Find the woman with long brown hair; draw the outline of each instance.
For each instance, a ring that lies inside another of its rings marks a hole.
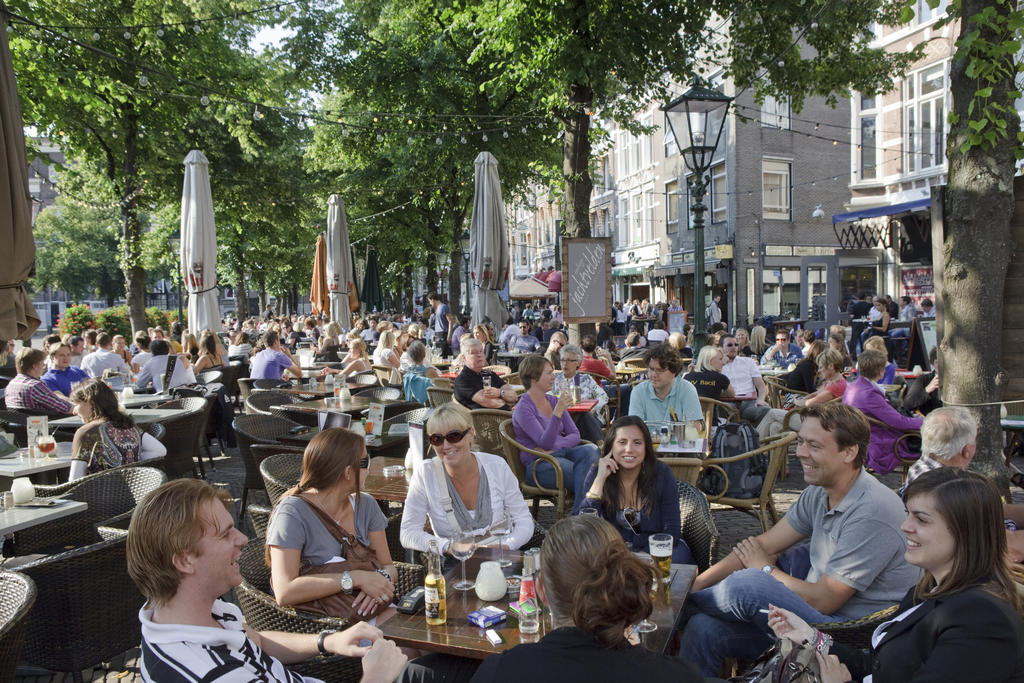
[[[563,683],[567,680],[648,680],[684,683],[704,680],[693,665],[679,658],[648,651],[636,640],[632,627],[651,614],[653,606],[650,590],[655,577],[653,566],[632,554],[613,527],[595,515],[563,518],[549,530],[541,549],[537,593],[550,609],[554,628],[535,644],[525,644],[486,658],[472,681],[501,682]]]
[[[282,605],[302,604],[340,592],[355,593],[354,610],[364,615],[378,610],[393,599],[397,571],[392,561],[385,534],[387,521],[373,497],[359,491],[368,463],[363,436],[347,429],[329,428],[316,435],[305,449],[299,484],[284,495],[275,508],[267,532],[267,543],[272,585],[277,602]],[[354,541],[369,548],[382,568],[376,571],[362,570],[300,575],[303,564],[324,565],[336,558],[346,559],[350,547],[339,541],[323,519],[325,515],[344,533],[354,537]]]
[[[1000,494],[993,483],[981,475],[951,467],[943,467],[922,474],[909,483],[903,495],[908,515],[901,528],[907,538],[905,560],[925,570],[919,584],[908,591],[893,618],[875,629],[869,651],[836,644],[791,612],[771,606],[768,621],[777,637],[813,644],[819,651],[823,683],[859,681],[869,674],[873,683],[902,683],[908,681],[973,681],[991,683],[1024,681],[1024,623],[1021,619],[1021,598],[1009,564]]]
[[[220,368],[226,366],[226,358],[222,355],[218,349],[217,339],[211,330],[205,330],[199,343],[199,350],[198,357],[193,367],[194,372],[197,373],[207,370]]]

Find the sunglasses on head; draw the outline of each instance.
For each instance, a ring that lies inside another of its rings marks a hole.
[[[466,435],[470,431],[470,427],[462,431],[454,430],[444,434],[429,434],[428,439],[429,443],[434,446],[439,446],[445,441],[451,444],[459,443]]]

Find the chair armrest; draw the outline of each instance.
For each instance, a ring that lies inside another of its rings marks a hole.
[[[796,438],[796,434],[791,432],[787,434],[781,434],[774,437],[769,437],[764,439],[761,446],[756,449],[737,455],[719,458],[708,458],[704,461],[706,466],[709,465],[729,463],[735,462],[747,459],[766,452],[783,445],[787,445]]]
[[[538,488],[549,490],[539,485],[536,475],[536,467],[541,461],[548,462],[554,469],[556,481],[556,487],[559,489],[564,489],[564,475],[560,465],[557,460],[551,454],[527,447],[512,437],[503,434],[502,438],[507,439],[517,449],[528,453],[538,458],[528,465],[530,473],[533,475],[533,480]],[[581,441],[581,443],[591,443],[589,442]]]

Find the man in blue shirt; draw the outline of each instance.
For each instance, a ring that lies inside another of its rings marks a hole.
[[[44,384],[52,391],[60,393],[66,397],[70,396],[72,383],[89,379],[89,374],[78,367],[70,365],[71,357],[71,350],[68,345],[60,343],[50,344],[49,353],[52,367],[41,378]]]
[[[774,362],[780,366],[786,366],[797,363],[804,358],[798,345],[790,343],[790,336],[788,330],[782,329],[776,330],[776,343],[765,352],[761,359],[761,365],[768,365]]]
[[[255,379],[272,379],[279,380],[283,378],[284,372],[288,372],[296,378],[302,378],[302,371],[283,348],[278,333],[273,331],[268,331],[264,336],[264,348],[252,357],[250,363],[250,378]]]
[[[510,350],[515,350],[522,353],[531,353],[535,351],[540,347],[540,343],[536,336],[530,334],[530,324],[524,320],[519,323],[519,333],[510,336],[508,345]]]
[[[435,346],[440,345],[441,351],[441,355],[446,356],[453,355],[450,343],[450,307],[442,301],[440,296],[436,292],[432,292],[427,296],[434,314],[434,321],[433,328],[434,332]]]
[[[685,364],[676,351],[666,342],[646,349],[643,356],[648,368],[649,379],[640,383],[633,389],[629,402],[629,415],[638,416],[646,422],[674,422],[703,420],[703,415],[698,395],[693,384],[683,378],[681,374]]]

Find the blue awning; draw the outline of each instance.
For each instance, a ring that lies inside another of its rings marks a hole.
[[[832,215],[833,224],[883,216],[889,216],[923,210],[928,210],[930,207],[930,198],[926,198],[907,202],[864,209],[859,211]]]

